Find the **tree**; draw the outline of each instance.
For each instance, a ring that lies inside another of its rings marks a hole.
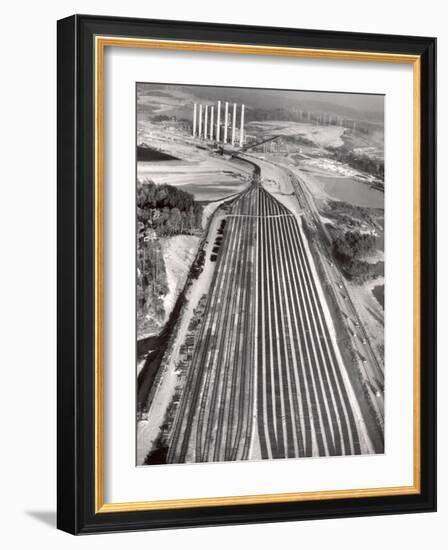
[[[333,242],[333,253],[335,258],[339,263],[345,274],[351,279],[358,281],[363,281],[381,275],[384,271],[384,266],[383,262],[372,263],[360,260],[364,257],[375,250],[376,243],[376,239],[373,235],[352,231],[346,231],[343,235],[335,238]]]
[[[157,185],[150,180],[142,181],[138,181],[137,186],[137,220],[147,226],[154,228],[159,235],[169,235],[180,234],[202,228],[202,206],[195,202],[192,195],[173,186],[167,185]]]

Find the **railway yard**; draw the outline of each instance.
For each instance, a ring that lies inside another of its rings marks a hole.
[[[204,306],[194,335],[190,336],[189,351],[178,377],[162,439],[166,452],[165,461],[171,463],[229,461],[255,459],[352,455],[383,452],[381,416],[383,404],[382,395],[359,381],[366,380],[365,367],[360,360],[348,365],[341,345],[345,345],[335,324],[311,250],[316,244],[309,241],[303,228],[302,217],[313,218],[313,213],[304,189],[289,193],[273,193],[272,170],[287,182],[290,177],[286,170],[246,154],[238,160],[251,164],[254,175],[249,186],[228,202],[225,212],[218,208],[214,215],[221,219],[221,224],[212,224],[213,230],[207,236],[208,261],[215,263]],[[269,173],[269,184],[264,176]]]

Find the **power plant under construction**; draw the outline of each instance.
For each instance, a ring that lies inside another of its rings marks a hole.
[[[228,144],[232,146],[239,145],[239,147],[243,147],[245,140],[244,124],[245,114],[245,105],[241,104],[239,108],[237,103],[232,104],[228,102],[217,101],[217,103],[209,104],[202,104],[194,103],[193,108],[193,121],[192,132],[193,136],[201,139],[213,141],[217,143]]]

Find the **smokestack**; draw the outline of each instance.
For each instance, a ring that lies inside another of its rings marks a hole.
[[[232,138],[231,142],[232,146],[234,146],[235,140],[236,120],[236,109],[237,105],[235,102],[233,105],[232,130]]]
[[[224,134],[223,143],[227,143],[228,116],[228,102],[225,102],[225,109],[224,128]]]
[[[240,130],[240,147],[242,147],[244,143],[244,120],[245,110],[245,106],[243,103],[241,106],[241,111]]]
[[[208,105],[205,105],[205,110],[204,127],[204,139],[207,139],[207,133],[208,115]]]
[[[214,116],[214,106],[212,105],[210,109],[211,109],[210,116],[210,139],[213,140],[213,134]]]
[[[217,114],[216,133],[216,141],[219,142],[220,138],[220,125],[221,107],[221,101],[218,101],[217,110]]]
[[[193,136],[196,136],[196,132],[197,116],[197,104],[195,103],[193,107]]]
[[[198,129],[198,136],[201,137],[202,137],[202,110],[203,112],[202,104],[199,104],[199,110]]]

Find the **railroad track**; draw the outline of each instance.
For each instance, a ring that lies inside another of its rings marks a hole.
[[[339,351],[333,325],[300,222],[288,209],[260,185],[259,172],[255,171],[252,186],[233,201],[226,227],[196,346],[173,428],[168,456],[168,462],[200,462],[249,459],[255,436],[259,443],[260,458],[279,458],[309,456],[348,455],[374,452],[359,406]]]
[[[195,461],[221,460],[235,454],[235,443],[230,447],[232,426],[226,439],[225,450],[221,454],[221,444],[214,444],[223,438],[223,428],[228,416],[228,393],[232,405],[235,399],[235,390],[239,390],[234,379],[240,368],[235,369],[235,357],[230,352],[238,333],[243,334],[241,323],[232,328],[234,322],[234,313],[240,309],[240,296],[238,292],[233,292],[234,287],[247,287],[247,275],[251,270],[238,268],[238,263],[247,258],[247,249],[243,249],[243,255],[238,248],[242,235],[247,232],[247,226],[242,218],[237,218],[228,221],[227,235],[222,244],[209,299],[203,315],[204,322],[193,357],[192,366],[188,375],[171,441],[169,459],[184,462],[191,451],[190,438],[195,440]],[[231,209],[237,211],[239,202],[243,203],[252,194],[250,190],[243,192]],[[238,420],[237,433],[242,434],[241,414],[235,414]],[[240,393],[239,403],[241,409],[244,404]],[[219,403],[218,407],[210,407],[210,403]],[[246,304],[251,302],[246,295]]]

